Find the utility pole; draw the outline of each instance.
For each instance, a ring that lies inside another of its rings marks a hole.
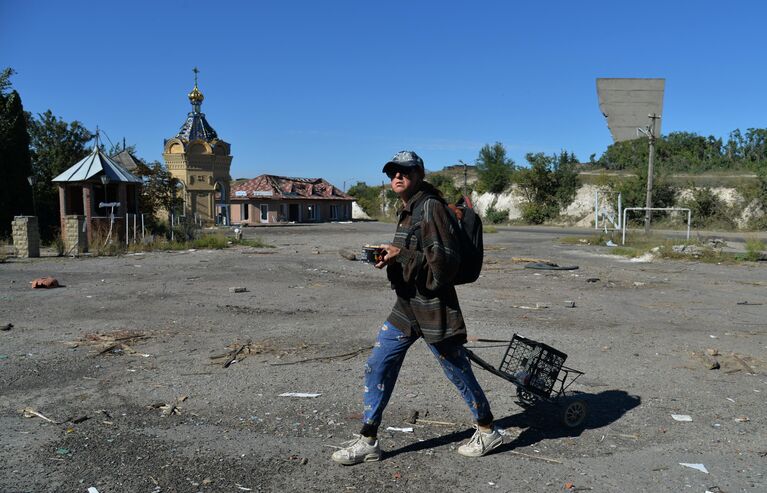
[[[385,217],[386,213],[386,190],[384,181],[382,181],[381,192],[381,203],[382,213]]]
[[[463,165],[464,177],[463,191],[463,195],[467,195],[467,169],[468,165],[460,159],[458,162]]]
[[[650,125],[644,133],[648,136],[649,142],[648,174],[647,179],[646,203],[645,228],[645,234],[649,236],[651,221],[651,211],[652,203],[654,156],[656,136],[655,131],[656,121],[662,117],[654,113],[648,115],[651,121]]]

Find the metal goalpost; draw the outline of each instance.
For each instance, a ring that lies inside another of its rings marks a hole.
[[[622,245],[625,245],[626,232],[628,228],[626,220],[628,211],[687,211],[687,223],[686,240],[690,240],[691,210],[688,208],[666,207],[630,207],[623,209],[623,217],[622,222],[623,226],[622,241]]]

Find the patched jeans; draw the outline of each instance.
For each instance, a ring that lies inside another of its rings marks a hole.
[[[379,330],[375,344],[364,368],[363,425],[363,435],[374,436],[381,421],[383,412],[392,394],[399,372],[407,351],[420,336],[408,336],[387,322]],[[439,362],[445,374],[456,387],[468,406],[475,420],[482,425],[489,425],[493,419],[487,399],[473,373],[467,353],[462,344],[445,342],[427,345]]]

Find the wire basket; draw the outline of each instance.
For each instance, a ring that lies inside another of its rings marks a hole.
[[[542,343],[515,334],[511,340],[498,370],[513,378],[519,385],[534,394],[544,398],[549,398],[553,387],[557,383],[559,374],[567,357],[566,354]]]

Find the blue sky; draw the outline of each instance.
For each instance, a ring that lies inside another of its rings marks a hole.
[[[675,2],[555,1],[551,2],[355,1],[300,1],[204,2],[180,0],[115,2],[0,0],[0,66],[12,66],[18,73],[12,80],[27,110],[37,113],[49,109],[67,121],[80,120],[90,129],[103,128],[111,139],[136,144],[139,157],[161,161],[163,139],[175,136],[191,108],[186,96],[193,85],[192,67],[198,66],[206,116],[221,138],[232,144],[232,178],[251,177],[264,173],[326,178],[341,188],[359,180],[380,184],[382,164],[400,149],[415,149],[433,171],[461,160],[471,164],[484,144],[501,141],[518,164],[527,152],[571,150],[584,162],[593,152],[599,156],[612,141],[597,104],[596,77],[666,77],[662,132],[681,130],[724,137],[734,128],[767,127],[767,38],[764,34],[766,2]]]

